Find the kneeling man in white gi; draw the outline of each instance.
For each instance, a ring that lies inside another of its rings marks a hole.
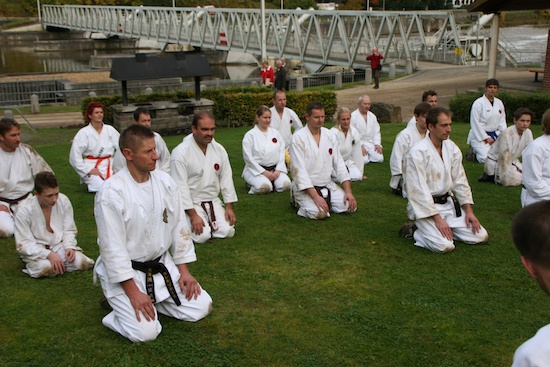
[[[321,102],[313,101],[308,106],[306,110],[307,127],[296,132],[291,139],[290,150],[290,166],[293,179],[291,186],[292,194],[298,209],[298,215],[311,219],[323,219],[330,216],[331,211],[335,213],[354,212],[357,208],[357,203],[352,193],[349,174],[340,153],[337,139],[329,130],[323,127],[325,119],[325,111]],[[342,183],[344,190],[332,181],[331,175],[333,171],[337,180]]]
[[[473,202],[471,190],[462,163],[462,153],[456,144],[449,139],[452,122],[450,112],[443,108],[437,107],[428,112],[426,119],[429,135],[411,148],[406,156],[404,167],[404,187],[408,203],[407,209],[410,220],[414,220],[414,227],[410,224],[412,235],[416,246],[425,248],[435,252],[444,253],[452,251],[455,247],[453,238],[468,244],[480,244],[488,241],[488,234],[474,214],[472,207]],[[403,230],[399,232],[405,234]]]
[[[120,148],[127,161],[127,166],[107,180],[95,197],[95,216],[98,229],[98,241],[100,252],[95,271],[100,280],[105,297],[113,310],[103,318],[103,324],[133,342],[142,342],[156,339],[162,329],[157,312],[182,320],[195,322],[210,314],[212,299],[189,272],[187,263],[197,260],[185,214],[181,204],[178,186],[168,174],[155,168],[158,157],[153,132],[145,126],[131,125],[120,136]]]
[[[238,201],[232,177],[232,171],[227,153],[224,147],[213,139],[216,126],[212,114],[207,111],[200,111],[194,117],[192,124],[192,133],[185,137],[182,142],[172,151],[170,173],[180,189],[184,209],[188,215],[191,223],[192,238],[195,243],[203,243],[213,238],[220,238],[233,237],[235,231],[234,226],[236,218],[233,208],[233,203]],[[223,204],[219,197],[220,192],[223,197]]]
[[[93,260],[84,255],[76,240],[77,229],[74,221],[73,208],[67,196],[59,192],[59,185],[56,177],[52,172],[44,171],[37,174],[35,180],[35,194],[32,198],[21,205],[15,217],[15,234],[16,248],[26,267],[22,271],[34,278],[47,277],[52,277],[56,275],[79,270],[84,271],[89,269],[95,264]]]

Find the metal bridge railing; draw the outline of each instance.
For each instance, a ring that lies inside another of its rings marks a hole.
[[[445,29],[448,37],[450,31],[453,39],[458,39],[458,35],[451,33],[456,31],[453,12],[449,11],[402,12],[362,11],[272,10],[266,10],[264,17],[259,9],[177,8],[88,6],[67,6],[43,5],[42,10],[43,25],[90,32],[100,32],[110,36],[152,39],[163,45],[170,43],[224,51],[233,50],[261,56],[264,44],[266,56],[284,57],[319,66],[318,71],[326,64],[361,69],[368,67],[365,57],[372,47],[378,47],[386,57],[386,62],[412,59],[411,46],[414,42],[422,44],[425,49],[435,51],[446,41],[440,38],[438,44],[428,46],[426,39],[431,33],[426,30],[426,24],[431,23]]]

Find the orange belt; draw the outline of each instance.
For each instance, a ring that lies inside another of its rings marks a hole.
[[[94,167],[95,168],[97,169],[100,164],[105,160],[108,160],[108,164],[107,173],[105,179],[100,173],[100,177],[104,180],[108,179],[110,177],[111,169],[111,164],[110,160],[111,156],[110,155],[108,156],[102,157],[86,156],[87,159],[96,160],[96,163]]]

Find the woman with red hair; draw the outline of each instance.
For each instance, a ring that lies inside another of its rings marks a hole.
[[[103,123],[104,110],[102,105],[97,102],[90,102],[86,108],[85,117],[87,125],[78,131],[73,140],[70,152],[69,162],[81,178],[81,183],[86,183],[89,192],[97,192],[105,180],[107,179],[114,173],[113,168],[114,156],[119,151],[118,144],[120,133],[113,127]]]

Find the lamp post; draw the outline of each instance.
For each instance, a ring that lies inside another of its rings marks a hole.
[[[265,0],[261,0],[261,46],[260,44],[261,52],[261,56],[262,60],[266,60],[266,39],[265,18]]]
[[[41,24],[41,7],[40,0],[37,0],[37,5],[38,19]]]

